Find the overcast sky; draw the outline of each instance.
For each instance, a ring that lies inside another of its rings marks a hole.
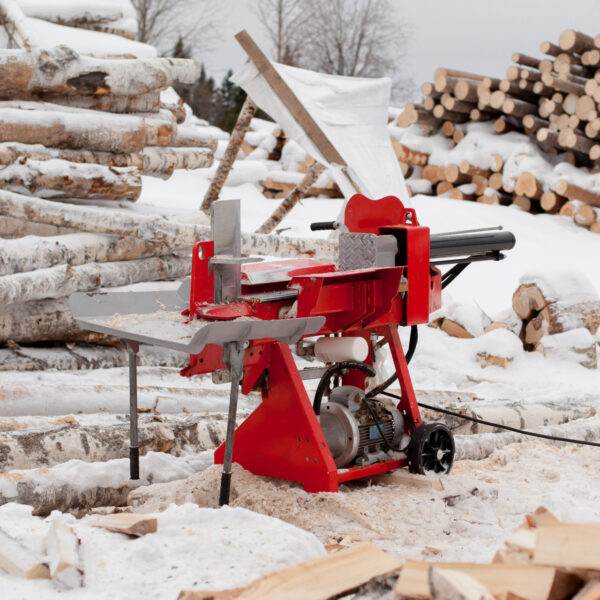
[[[455,68],[487,75],[504,77],[514,51],[536,56],[540,56],[539,45],[546,40],[556,42],[561,32],[568,28],[580,30],[593,36],[600,32],[600,0],[390,0],[394,11],[392,17],[408,24],[411,32],[407,45],[407,54],[404,58],[406,71],[412,74],[418,86],[432,78],[434,70],[440,66]],[[208,71],[218,82],[229,68],[237,69],[245,63],[245,55],[233,37],[236,32],[245,27],[267,54],[270,48],[255,9],[259,0],[219,0],[227,5],[227,20],[224,26],[222,40],[212,53],[204,58]]]

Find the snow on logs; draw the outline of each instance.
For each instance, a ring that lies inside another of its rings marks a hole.
[[[578,362],[589,368],[597,368],[595,335],[600,327],[600,298],[591,284],[583,275],[570,272],[556,272],[551,274],[530,274],[523,277],[519,286],[513,295],[512,305],[514,311],[521,321],[521,337],[526,349],[537,351],[545,355],[564,356],[570,352],[578,356]]]
[[[167,89],[174,83],[191,84],[200,76],[200,64],[191,59],[164,58],[108,59],[104,60],[81,55],[66,46],[59,46],[51,49],[35,49],[28,51],[11,51],[0,54],[0,93],[13,99],[21,98],[26,99],[34,97],[38,94],[53,94],[91,96],[137,96]]]
[[[472,73],[442,68],[436,70],[433,81],[422,85],[423,100],[421,104],[409,104],[396,120],[397,127],[420,125],[427,136],[439,131],[456,145],[464,136],[468,123],[486,120],[492,122],[498,135],[514,131],[526,134],[548,155],[547,162],[553,165],[561,160],[582,168],[582,175],[586,175],[585,169],[595,169],[600,166],[600,85],[595,69],[600,66],[600,35],[593,38],[581,32],[565,30],[556,44],[545,42],[541,44],[542,58],[516,53],[512,56],[513,63],[502,80]],[[600,232],[599,213],[594,209],[600,207],[600,187],[592,177],[539,178],[537,173],[514,173],[514,169],[505,173],[504,181],[492,185],[487,175],[487,186],[504,194],[518,197],[514,205],[535,212],[546,211],[552,214],[559,213],[567,201],[578,200],[588,205],[572,215],[576,223],[595,232]],[[417,167],[438,166],[429,162],[428,144],[411,142],[415,137],[399,135],[393,140],[398,159],[403,164]],[[446,194],[452,198],[472,199],[473,195],[452,191],[468,181],[453,182],[445,179],[443,173],[432,184],[436,194]],[[507,203],[499,195],[477,193],[474,199],[488,203]],[[518,180],[520,175],[528,175],[523,182]],[[502,142],[498,139],[498,148],[502,148]]]

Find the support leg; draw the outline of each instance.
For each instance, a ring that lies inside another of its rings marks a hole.
[[[139,480],[139,457],[138,434],[138,414],[137,391],[137,355],[140,345],[136,342],[127,340],[126,342],[128,350],[129,360],[129,385],[130,407],[130,479],[135,480]]]
[[[220,490],[219,505],[222,506],[229,503],[230,490],[232,473],[232,465],[234,441],[234,436],[236,421],[239,388],[243,373],[245,342],[229,342],[224,345],[223,354],[223,359],[230,372],[231,378],[230,398],[224,456]]]

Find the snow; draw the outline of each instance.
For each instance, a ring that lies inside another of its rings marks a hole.
[[[63,44],[67,40],[70,47],[80,53],[98,56],[106,56],[133,55],[139,57],[157,57],[157,51],[153,46],[114,35],[96,31],[80,29],[56,24],[36,18],[26,18],[27,31],[31,38],[43,47],[48,48]]]
[[[216,590],[243,586],[269,571],[326,554],[323,545],[311,534],[277,519],[261,515],[242,508],[205,509],[191,504],[171,507],[157,515],[157,532],[133,539],[124,535],[93,526],[93,516],[79,520],[56,512],[44,520],[31,516],[29,507],[10,504],[0,507],[0,527],[17,536],[38,556],[45,556],[44,541],[51,523],[55,520],[66,524],[72,528],[81,541],[79,551],[85,586],[68,592],[52,580],[27,580],[0,574],[3,598],[42,598],[52,600],[67,597],[79,600],[102,598],[144,598],[153,599],[176,598],[182,589]]]

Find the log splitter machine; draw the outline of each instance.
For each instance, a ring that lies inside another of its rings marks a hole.
[[[375,201],[357,193],[346,204],[343,222],[312,223],[311,229],[339,229],[339,254],[337,264],[311,259],[282,259],[262,262],[241,256],[240,212],[238,200],[219,200],[212,205],[212,240],[194,244],[191,278],[176,292],[76,294],[71,297],[72,312],[82,327],[120,337],[128,342],[130,354],[131,441],[131,476],[139,477],[137,441],[136,350],[140,341],[189,352],[189,365],[180,372],[185,376],[228,373],[231,386],[226,441],[215,451],[215,463],[223,464],[220,504],[228,503],[233,461],[255,474],[300,482],[307,492],[336,492],[340,483],[408,466],[413,473],[449,473],[453,463],[454,443],[450,430],[441,423],[423,423],[407,366],[417,342],[417,325],[428,322],[430,313],[441,307],[441,290],[474,261],[503,259],[502,251],[514,247],[515,237],[506,231],[475,230],[430,236],[429,228],[418,224],[416,213],[392,195]],[[298,369],[289,345],[316,335],[315,352],[326,364],[321,369]],[[244,394],[260,389],[263,402],[235,429],[239,385]],[[396,372],[384,382],[377,382],[376,365],[387,342]],[[397,406],[378,395],[397,378],[402,393]],[[312,402],[303,383],[307,371],[321,378]],[[399,326],[411,326],[410,346],[405,356],[398,331]],[[453,265],[443,276],[438,265]]]

